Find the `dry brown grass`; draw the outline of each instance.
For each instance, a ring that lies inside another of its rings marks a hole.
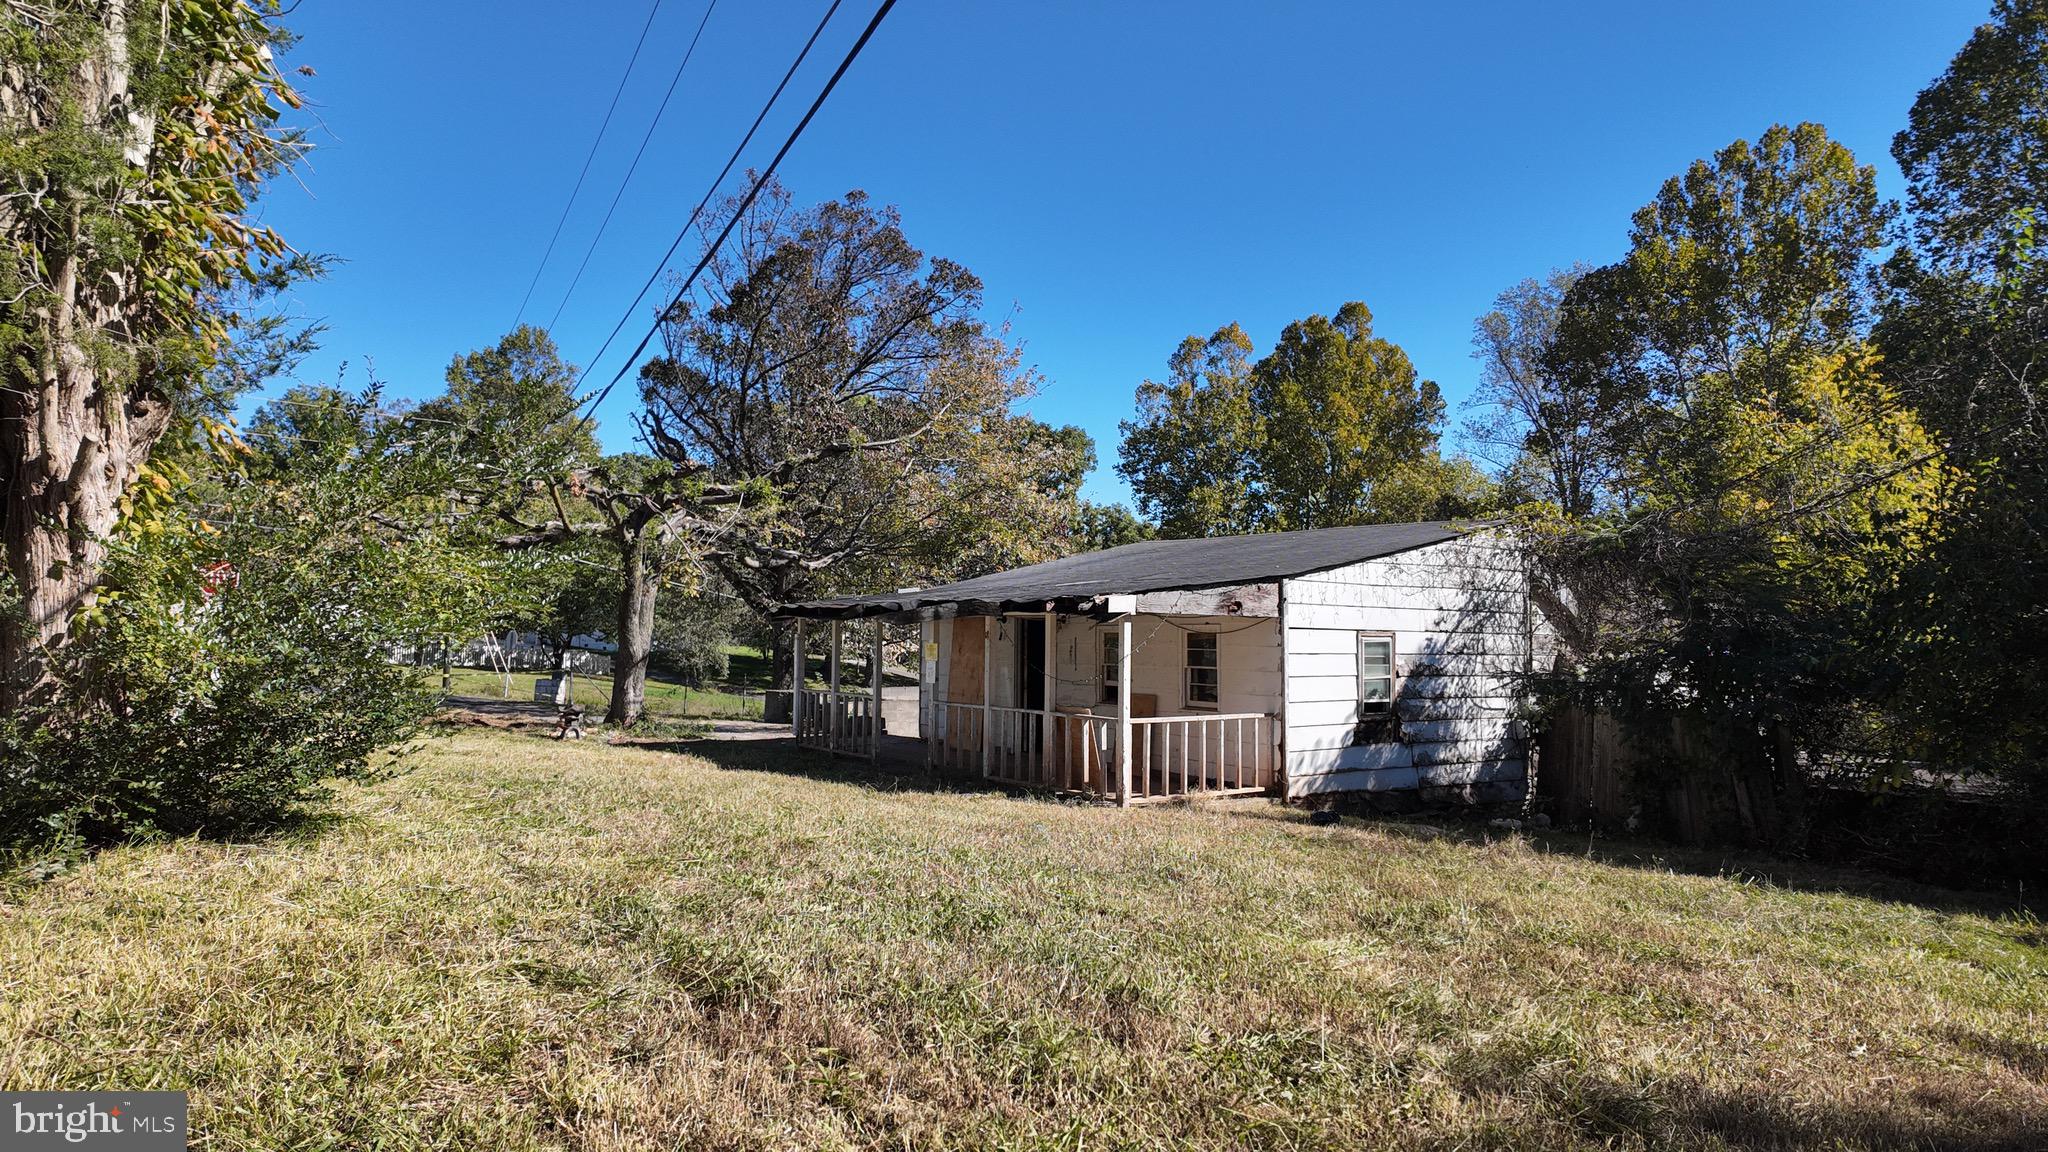
[[[337,820],[295,838],[244,846],[184,842],[111,851],[67,878],[0,901],[0,1088],[190,1088],[198,1148],[313,1148],[1560,1147],[2041,1148],[2048,1128],[2048,950],[2034,921],[1597,862],[1512,839],[1488,844],[1396,826],[1309,827],[1299,813],[1267,804],[1122,812],[995,795],[898,791],[785,771],[791,752],[734,746],[722,766],[684,755],[471,731],[430,746],[409,776],[345,794]]]

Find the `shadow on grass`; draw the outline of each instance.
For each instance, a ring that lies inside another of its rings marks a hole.
[[[1546,851],[1579,856],[1614,866],[1721,878],[1802,892],[1845,895],[1868,900],[1910,905],[1945,914],[1972,914],[1995,918],[2017,915],[2028,917],[2039,910],[2032,898],[2023,901],[2018,893],[1948,888],[1844,865],[1810,861],[1736,848],[1696,848],[1645,840],[1590,836],[1582,832],[1532,832],[1532,840]]]
[[[887,749],[881,763],[832,756],[819,750],[799,747],[792,738],[734,740],[714,736],[700,739],[630,741],[633,747],[691,755],[725,770],[766,772],[824,782],[852,784],[880,791],[961,794],[982,793],[1053,798],[1050,794],[1008,787],[976,777],[928,770],[921,763],[921,744],[903,739],[903,747]]]
[[[1880,1152],[1902,1152],[1939,1149],[1945,1152],[2038,1152],[2048,1131],[2048,1110],[1986,1099],[1964,1082],[1952,1086],[1923,1084],[1901,1092],[1890,1101],[1814,1102],[1719,1092],[1675,1095],[1667,1123],[1679,1132],[1715,1136],[1734,1148],[1765,1150],[1860,1148]]]
[[[2041,900],[2030,892],[2023,903],[2017,893],[1948,888],[1845,865],[1811,861],[1736,848],[1694,848],[1669,842],[1562,830],[1509,830],[1489,825],[1486,812],[1436,811],[1413,814],[1348,813],[1341,824],[1417,841],[1451,841],[1479,846],[1511,836],[1526,838],[1539,852],[1576,857],[1615,867],[1707,877],[1807,893],[1843,895],[1867,900],[1909,905],[1944,914],[1970,914],[2009,922],[2014,941],[2036,947],[2048,947],[2048,927],[2035,921],[2044,911]],[[1276,806],[1261,814],[1270,819],[1308,821],[1307,810]]]

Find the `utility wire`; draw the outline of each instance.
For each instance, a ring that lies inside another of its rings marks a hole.
[[[835,13],[842,0],[834,0],[827,11],[719,173],[691,213],[660,261],[643,284],[597,351],[578,374],[577,387],[592,366],[600,361],[666,267],[745,150]]]
[[[716,239],[707,246],[703,255],[675,293],[670,304],[658,313],[656,320],[615,375],[599,393],[576,427],[576,432],[582,431],[612,389],[633,367],[659,330],[661,318],[687,294],[696,278],[712,260],[835,88],[893,7],[896,0],[884,1],[810,107],[766,168],[755,180]]]
[[[690,43],[672,76],[661,102],[640,143],[570,283],[547,326],[549,332],[553,329],[574,292],[642,159],[683,74],[691,60],[704,30],[717,4],[717,0],[710,0]]]
[[[663,0],[655,0],[602,122],[552,234],[539,264],[520,303],[513,327],[517,327],[546,267],[586,178]]]

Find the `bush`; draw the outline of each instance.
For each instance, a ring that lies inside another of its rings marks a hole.
[[[300,491],[289,502],[270,491],[228,521],[175,516],[138,531],[117,550],[98,603],[85,614],[63,657],[56,700],[0,720],[0,847],[16,853],[57,843],[90,844],[155,835],[234,835],[287,824],[323,795],[328,781],[376,774],[436,710],[438,697],[414,671],[389,659],[399,645],[425,635],[469,633],[490,601],[487,569],[438,541],[388,538]]]

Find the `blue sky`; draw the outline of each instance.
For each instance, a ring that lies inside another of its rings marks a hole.
[[[966,3],[902,0],[780,172],[801,200],[861,189],[900,208],[913,243],[964,263],[984,278],[989,318],[1008,321],[1047,383],[1029,408],[1042,419],[1087,427],[1101,456],[1088,493],[1101,500],[1128,495],[1113,471],[1118,422],[1182,337],[1238,320],[1264,349],[1287,321],[1359,298],[1456,406],[1475,382],[1470,326],[1502,287],[1557,265],[1612,260],[1624,249],[1629,214],[1691,160],[1776,122],[1818,121],[1876,169],[1888,195],[1901,187],[1887,147],[1918,90],[1936,76],[1989,8],[1985,0],[1521,4]],[[507,331],[649,10],[649,2],[304,0],[288,23],[304,38],[287,63],[309,65],[315,151],[301,182],[278,185],[261,211],[295,246],[345,260],[327,280],[298,288],[293,307],[331,329],[300,378],[362,384],[367,363],[398,397],[436,394],[448,359]],[[631,185],[554,332],[572,362],[593,355],[829,1],[721,0]],[[609,134],[528,313],[553,313],[705,8],[703,0],[664,0]],[[763,165],[872,13],[874,0],[847,0],[747,159]],[[598,414],[608,448],[631,447],[631,390],[623,384]]]

